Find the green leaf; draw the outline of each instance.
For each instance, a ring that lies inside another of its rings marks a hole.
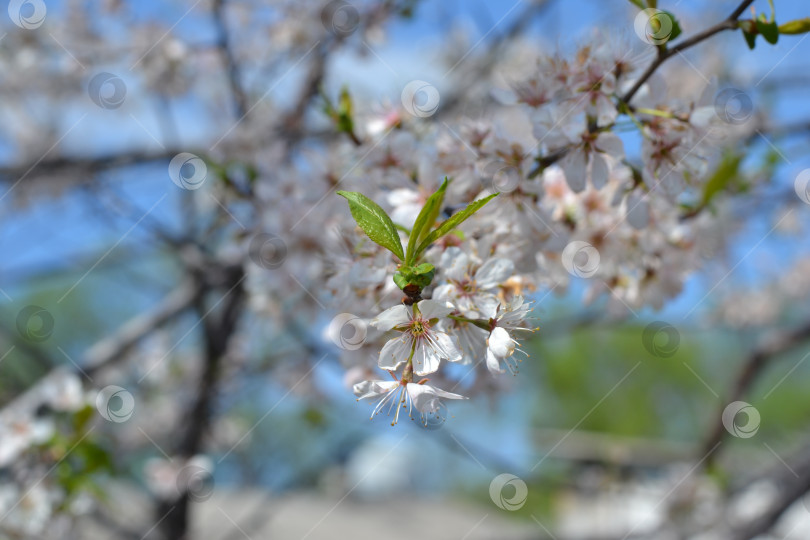
[[[755,48],[756,36],[755,34],[743,30],[743,35],[749,48],[749,49],[753,50]]]
[[[354,132],[353,115],[353,107],[352,100],[347,87],[344,86],[341,90],[338,103],[337,114],[337,125],[338,131],[350,134]]]
[[[430,196],[421,210],[415,222],[409,238],[406,253],[405,264],[409,265],[414,263],[419,254],[416,250],[418,243],[427,235],[434,224],[441,208],[448,181],[446,177],[437,191]]]
[[[778,26],[778,30],[780,34],[796,35],[810,32],[810,18],[805,18],[801,19],[793,20]]]
[[[778,40],[779,34],[779,30],[778,26],[775,21],[768,22],[763,20],[756,20],[756,27],[758,31],[768,43],[772,44],[776,44]]]
[[[671,32],[666,41],[671,41],[675,39],[682,34],[682,30],[678,21],[673,13],[666,11],[661,12],[667,15],[670,19],[672,25]]]
[[[407,277],[400,272],[398,272],[393,275],[393,280],[399,289],[403,290],[407,286],[409,282]]]
[[[629,0],[629,1],[640,9],[644,9],[645,7],[641,1],[642,0]]]
[[[716,194],[722,191],[736,178],[742,158],[742,155],[726,154],[715,171],[705,184],[701,206],[704,206],[709,203]]]
[[[420,290],[430,285],[435,273],[435,267],[428,263],[423,263],[415,267],[403,266],[394,274],[393,279],[395,283],[400,289],[404,290],[407,285],[416,285]]]
[[[369,198],[357,192],[337,191],[337,194],[347,199],[351,213],[358,225],[372,241],[387,249],[404,261],[403,249],[395,226],[391,219],[382,208]]]
[[[425,249],[431,244],[452,231],[481,208],[499,193],[495,193],[484,198],[474,201],[442,223],[424,239],[417,249],[417,253],[421,253]]]

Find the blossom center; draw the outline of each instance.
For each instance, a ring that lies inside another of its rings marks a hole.
[[[418,318],[411,321],[409,332],[416,338],[420,338],[426,334],[430,331],[430,322],[422,318]]]

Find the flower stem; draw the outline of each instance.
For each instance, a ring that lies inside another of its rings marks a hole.
[[[449,318],[458,322],[468,323],[476,326],[485,330],[489,331],[491,330],[491,326],[488,321],[480,320],[482,319],[470,319],[462,316],[452,315],[453,314],[446,316]]]
[[[409,383],[413,381],[413,358],[415,351],[416,345],[416,341],[414,338],[412,345],[410,354],[405,367],[404,366],[403,374],[401,380],[402,382]]]

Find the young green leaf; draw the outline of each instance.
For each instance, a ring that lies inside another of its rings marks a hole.
[[[743,31],[743,35],[747,44],[749,48],[749,49],[753,50],[755,48],[756,42],[756,34],[751,33],[744,30]]]
[[[742,160],[742,155],[728,154],[723,157],[721,162],[715,171],[709,178],[705,185],[702,199],[701,206],[705,206],[712,200],[715,195],[724,190],[733,183],[738,173],[740,164]]]
[[[778,30],[780,34],[786,34],[795,35],[810,32],[810,18],[804,18],[802,19],[793,20],[778,26]]]
[[[778,26],[775,21],[768,22],[764,20],[756,20],[756,26],[757,30],[769,44],[775,44],[778,42],[779,32]]]
[[[393,276],[394,283],[403,291],[407,285],[417,286],[420,290],[430,285],[435,274],[435,270],[434,266],[428,263],[423,263],[415,267],[410,267],[403,264]]]
[[[682,34],[682,29],[678,21],[672,12],[664,11],[656,15],[651,21],[658,21],[655,17],[660,16],[664,16],[669,18],[669,24],[671,25],[670,32],[666,39],[668,43],[669,42],[673,41]]]
[[[369,198],[357,192],[337,191],[337,194],[347,199],[351,213],[358,225],[372,241],[387,249],[404,261],[403,249],[395,226],[391,219],[382,208]]]
[[[425,238],[416,250],[416,254],[420,253],[431,244],[452,231],[481,208],[499,193],[495,193],[484,198],[474,201],[442,223]]]
[[[754,20],[746,19],[738,22],[738,25],[749,48],[749,49],[753,50],[755,48],[757,31],[756,24]]]
[[[415,253],[419,241],[425,237],[429,232],[436,220],[441,207],[448,182],[446,177],[439,189],[429,197],[420,212],[415,222],[408,241],[405,263],[409,265],[414,263],[418,253]]]

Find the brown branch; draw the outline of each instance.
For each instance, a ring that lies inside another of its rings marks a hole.
[[[248,110],[247,96],[241,84],[239,66],[233,54],[230,36],[225,18],[225,0],[214,0],[212,8],[214,17],[214,23],[218,33],[218,38],[217,47],[222,56],[227,75],[228,82],[234,102],[236,117],[241,118],[245,116]]]
[[[82,369],[91,377],[100,370],[110,366],[124,359],[127,352],[139,341],[152,332],[190,307],[200,294],[201,290],[199,285],[189,280],[170,293],[152,312],[136,316],[125,323],[114,335],[104,338],[92,346],[85,354]]]
[[[50,175],[61,178],[68,176],[77,177],[86,182],[92,174],[125,166],[163,160],[169,160],[182,150],[167,149],[159,152],[134,151],[117,154],[111,154],[91,157],[67,156],[44,160],[33,163],[19,163],[0,167],[0,180],[15,182],[23,178],[27,181],[40,177]]]
[[[738,28],[737,20],[743,12],[754,0],[744,0],[725,20],[679,43],[670,49],[658,48],[659,53],[657,57],[630,89],[621,98],[622,102],[628,104],[641,87],[665,61],[674,55],[702,42],[712,36],[723,31]]]
[[[204,356],[203,372],[198,386],[196,398],[181,421],[180,427],[183,431],[173,453],[186,459],[190,458],[202,451],[204,437],[210,426],[213,415],[213,402],[217,395],[222,365],[231,338],[235,332],[245,298],[243,283],[245,276],[242,266],[231,269],[228,283],[230,287],[221,301],[224,305],[216,312],[212,312],[216,305],[207,309],[205,299],[201,294],[195,300],[196,310],[203,328]],[[163,538],[182,540],[188,538],[191,498],[187,489],[177,499],[161,500],[156,507],[156,516],[160,521],[159,529]]]
[[[784,353],[810,338],[810,321],[807,321],[802,325],[789,331],[780,331],[767,336],[757,348],[753,350],[746,360],[729,395],[723,403],[721,408],[715,416],[716,420],[706,440],[703,444],[701,452],[705,454],[725,438],[728,434],[722,422],[722,410],[729,403],[740,400],[749,390],[757,378],[777,355]]]
[[[774,486],[778,486],[778,492],[775,499],[765,511],[757,514],[754,518],[746,521],[734,528],[730,540],[749,540],[766,533],[776,524],[785,511],[810,490],[810,447],[805,447],[799,454],[797,459],[791,460],[790,469],[786,468],[782,463],[778,464],[768,479]]]
[[[540,0],[531,3],[517,16],[512,24],[488,43],[487,51],[482,61],[478,62],[466,77],[462,77],[458,86],[460,90],[442,98],[441,105],[434,118],[438,119],[451,113],[464,103],[464,98],[472,85],[488,76],[504,57],[504,50],[510,42],[525,32],[532,22],[552,4],[549,0]]]

